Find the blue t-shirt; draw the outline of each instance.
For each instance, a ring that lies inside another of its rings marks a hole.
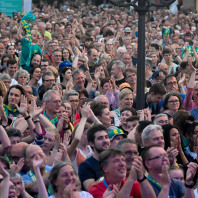
[[[28,171],[28,173],[23,175],[22,176],[22,177],[24,184],[31,183],[33,183],[36,179],[34,173],[32,171]],[[53,191],[52,193],[52,189],[50,185],[49,184],[47,189],[49,197],[51,194],[52,196]],[[47,172],[51,170],[52,168],[53,167],[47,165],[45,166],[46,172]],[[33,197],[37,198],[40,197],[38,195],[38,194]]]
[[[185,187],[183,183],[179,180],[175,179],[171,179],[171,185],[169,191],[169,197],[180,198],[184,196],[185,192]],[[149,180],[148,180],[151,185],[155,191],[157,198],[161,190],[157,185]]]
[[[34,182],[33,177],[32,179],[31,174],[29,170],[28,173],[22,176],[22,178],[24,182],[24,184],[31,183],[29,182]],[[51,166],[46,165],[45,170],[46,168],[46,172],[50,171],[52,168]]]

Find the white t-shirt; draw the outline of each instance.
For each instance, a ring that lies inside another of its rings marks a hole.
[[[197,187],[194,191],[195,195],[195,198],[198,198],[198,189]]]
[[[93,198],[93,196],[89,193],[85,191],[81,191],[80,193],[80,197],[83,198]],[[50,198],[57,198],[53,195],[49,196],[51,197],[47,197]]]

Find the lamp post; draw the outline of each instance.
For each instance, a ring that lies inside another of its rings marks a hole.
[[[156,3],[151,0],[131,0],[131,2],[127,2],[124,0],[109,0],[110,3],[116,6],[122,7],[126,7],[133,6],[135,11],[138,12],[138,53],[137,72],[137,89],[136,102],[136,106],[137,110],[139,110],[144,109],[145,105],[145,90],[144,92],[145,86],[145,16],[146,12],[148,12],[150,7],[152,6],[159,7],[164,7],[169,5],[173,3],[175,0],[160,0],[160,3]]]

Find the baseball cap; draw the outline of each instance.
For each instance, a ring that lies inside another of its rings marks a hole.
[[[112,140],[115,136],[119,135],[123,135],[124,137],[128,136],[122,131],[124,130],[114,127],[109,127],[112,129],[109,129],[108,132],[109,139]],[[109,132],[109,130],[110,130],[112,131]]]
[[[160,71],[156,71],[152,74],[151,79],[153,79],[159,77],[159,75]]]

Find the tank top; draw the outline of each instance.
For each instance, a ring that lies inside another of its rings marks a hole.
[[[76,155],[75,159],[72,163],[74,168],[78,175],[78,169],[81,163],[83,162],[92,155],[93,152],[90,146],[88,146],[89,152],[87,156],[83,153],[81,149],[77,148],[76,149]]]

